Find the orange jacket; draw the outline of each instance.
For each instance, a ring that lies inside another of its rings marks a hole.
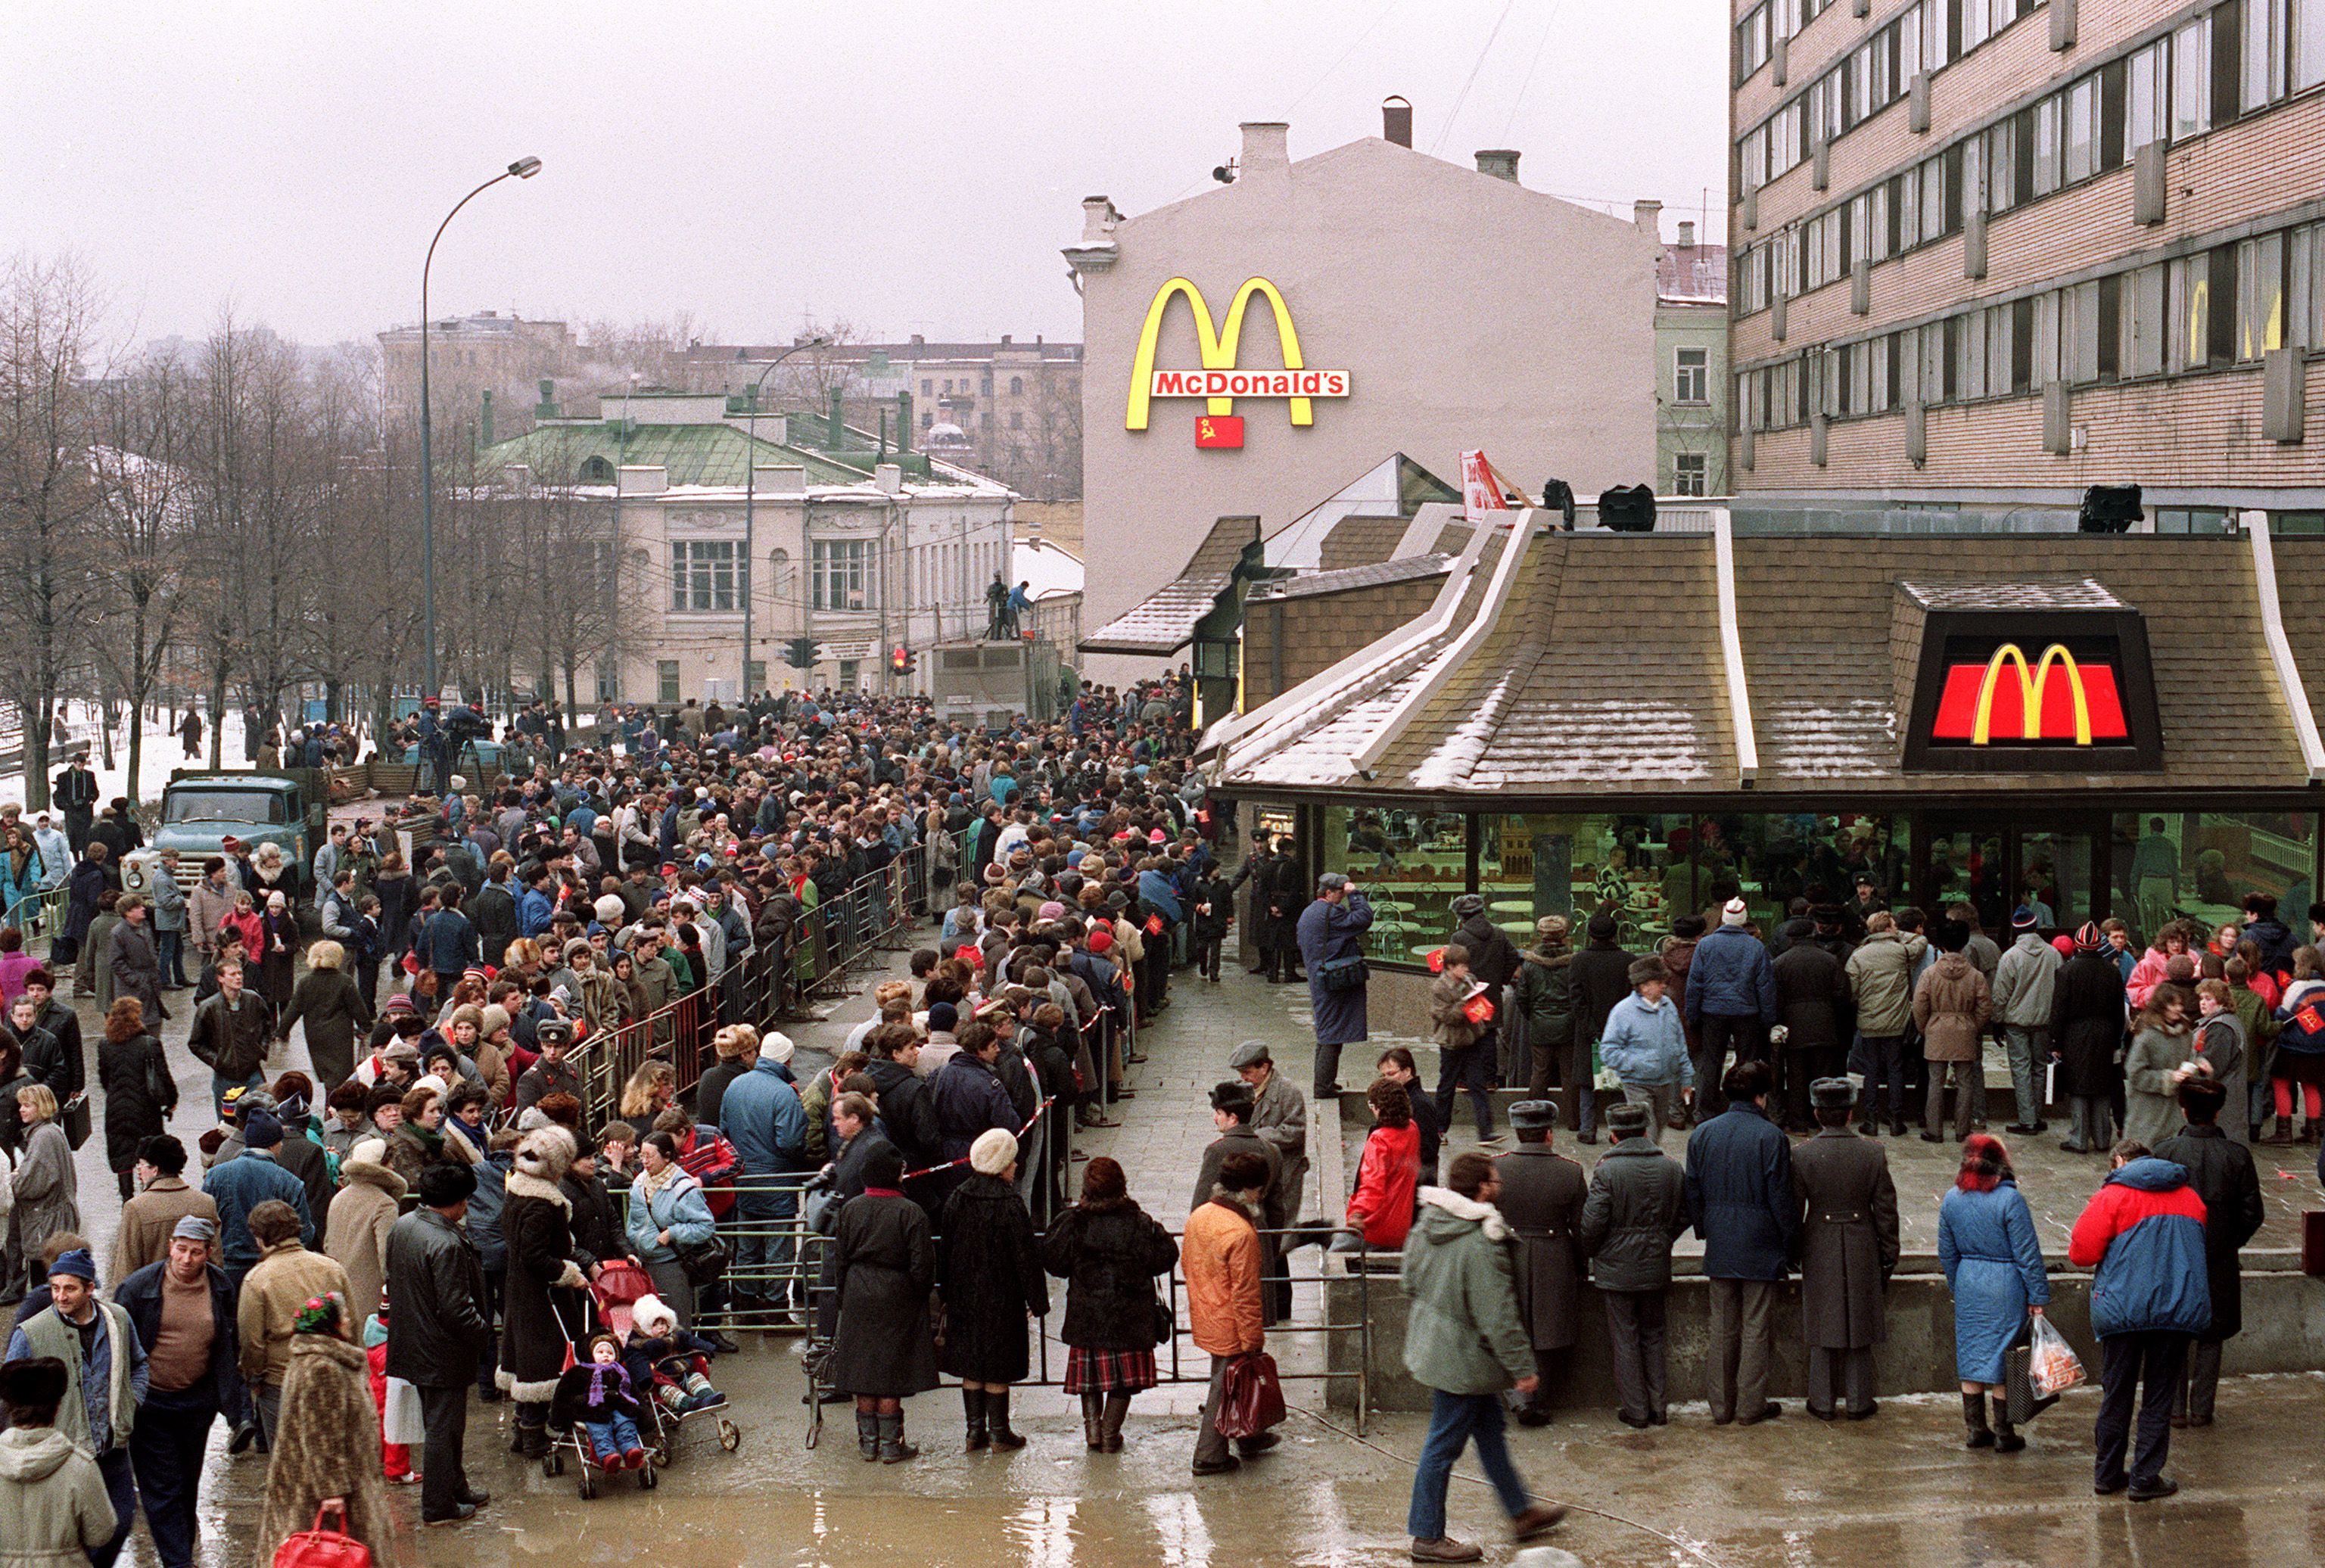
[[[1203,1203],[1188,1218],[1181,1248],[1192,1339],[1197,1347],[1212,1355],[1243,1354],[1263,1349],[1264,1336],[1261,1282],[1261,1246],[1254,1223],[1241,1209],[1216,1200]]]

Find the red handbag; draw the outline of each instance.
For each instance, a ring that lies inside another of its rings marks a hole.
[[[335,1508],[328,1505],[319,1509],[313,1529],[293,1534],[278,1548],[273,1559],[273,1568],[371,1568],[373,1558],[366,1544],[343,1532],[346,1522],[344,1504]],[[327,1527],[325,1520],[334,1517],[341,1528]]]
[[[1232,1440],[1254,1437],[1284,1421],[1286,1409],[1275,1362],[1264,1350],[1238,1356],[1227,1366],[1221,1404],[1214,1424],[1220,1434]]]

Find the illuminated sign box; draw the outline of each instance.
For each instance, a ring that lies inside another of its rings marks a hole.
[[[1172,277],[1161,286],[1148,306],[1134,356],[1125,415],[1125,429],[1137,432],[1148,429],[1153,398],[1205,398],[1209,415],[1223,418],[1234,415],[1235,398],[1284,399],[1290,424],[1299,428],[1312,425],[1312,400],[1347,398],[1353,380],[1348,370],[1311,368],[1304,364],[1297,329],[1281,292],[1267,278],[1248,278],[1235,291],[1223,320],[1215,320],[1202,291],[1186,277]],[[1199,367],[1157,367],[1159,335],[1171,303],[1183,298],[1191,316],[1198,340]],[[1238,362],[1246,315],[1254,301],[1264,302],[1271,314],[1283,366],[1242,367]],[[1199,445],[1229,445],[1199,428]]]
[[[1906,770],[1933,772],[2137,772],[2162,767],[2162,741],[2144,624],[2136,609],[1927,611],[1904,757]]]

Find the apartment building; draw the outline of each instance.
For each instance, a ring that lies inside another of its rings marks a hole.
[[[2138,482],[2154,527],[2208,531],[2241,507],[2271,511],[2280,530],[2325,530],[2325,469],[2306,419],[2325,391],[2325,0],[1735,0],[1731,118],[1731,473],[1739,507],[2068,507],[2093,483]]]

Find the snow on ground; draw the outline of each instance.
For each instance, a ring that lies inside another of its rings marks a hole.
[[[136,798],[144,804],[158,802],[172,770],[190,765],[207,765],[210,741],[207,717],[199,763],[188,764],[180,738],[164,728],[181,717],[182,709],[162,716],[149,709],[146,718]],[[94,704],[68,702],[67,721],[75,738],[86,736],[91,740],[90,761],[98,778],[100,804],[126,793],[128,727],[125,719],[114,729],[116,767],[103,766],[103,748],[96,740],[99,714]],[[230,770],[251,767],[243,747],[243,723],[238,711],[226,715],[222,765]],[[0,803],[23,804],[26,799],[27,778],[22,771],[0,776]],[[67,765],[61,758],[52,757],[51,779]]]

